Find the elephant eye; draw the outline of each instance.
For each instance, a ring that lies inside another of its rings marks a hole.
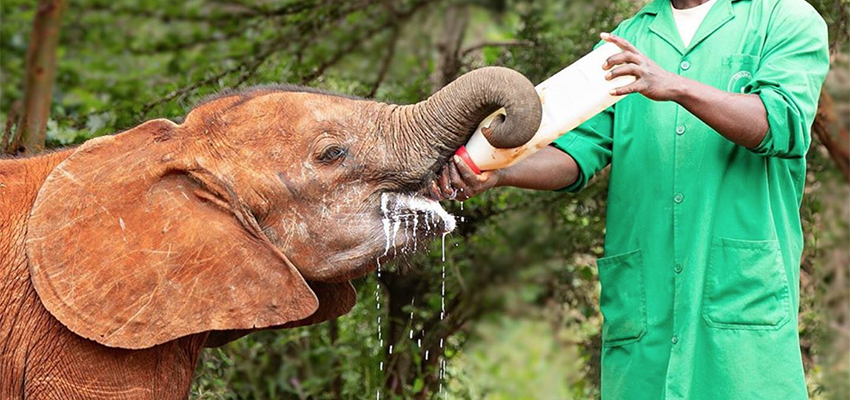
[[[343,147],[337,145],[333,145],[324,149],[318,158],[319,161],[325,163],[331,163],[345,157],[348,151]]]

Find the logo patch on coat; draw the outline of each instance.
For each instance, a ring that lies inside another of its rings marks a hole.
[[[727,91],[734,93],[745,93],[745,89],[747,85],[752,79],[752,73],[748,71],[739,71],[732,76],[728,84]]]

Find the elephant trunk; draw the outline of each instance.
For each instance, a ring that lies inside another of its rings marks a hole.
[[[482,120],[504,106],[506,115],[504,119],[497,119],[482,133],[495,148],[511,148],[521,146],[533,137],[539,127],[542,111],[540,99],[532,83],[520,73],[504,67],[486,67],[467,73],[435,93],[425,101],[412,105],[415,123],[414,129],[419,129],[435,145],[440,144],[440,155],[449,155],[466,142]]]

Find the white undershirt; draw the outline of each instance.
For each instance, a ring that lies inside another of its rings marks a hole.
[[[680,10],[673,7],[671,1],[671,6],[675,22],[684,46],[688,47],[695,33],[716,0],[709,0],[707,2],[695,7]]]

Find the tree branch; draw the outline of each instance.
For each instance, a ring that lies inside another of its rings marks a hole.
[[[141,111],[142,115],[147,114],[150,110],[159,105],[172,100],[178,97],[185,95],[198,88],[216,81],[232,73],[245,69],[247,74],[251,74],[270,56],[280,49],[281,47],[275,46],[260,54],[233,67],[216,74],[195,82],[189,85],[173,91],[164,97],[154,101],[144,104]]]
[[[835,118],[833,111],[833,101],[826,91],[822,89],[817,112],[812,129],[813,134],[826,149],[830,157],[837,166],[844,176],[846,181],[850,182],[850,150],[843,146],[830,135],[828,127]],[[843,136],[847,138],[847,133],[843,131]]]
[[[358,46],[379,33],[389,28],[396,28],[413,16],[416,12],[428,3],[428,0],[422,0],[413,5],[410,9],[391,17],[384,23],[374,28],[369,30],[364,34],[348,43],[326,60],[310,73],[301,78],[301,84],[308,84],[324,74],[327,69],[335,65]]]
[[[162,104],[189,93],[205,85],[209,84],[237,71],[244,70],[237,81],[232,87],[236,87],[247,81],[268,58],[277,52],[289,46],[292,43],[279,37],[269,41],[270,46],[265,52],[251,57],[250,53],[240,64],[212,76],[208,77],[176,90],[161,98],[143,105],[141,115],[145,114],[158,105]],[[296,37],[305,38],[318,36],[318,32],[326,26],[351,13],[358,11],[369,4],[361,2],[350,8],[336,8],[330,17],[323,20],[317,26],[312,20],[298,25],[296,29]],[[311,2],[303,1],[299,3],[293,3],[289,9],[285,7],[271,12],[280,15],[284,14],[284,8],[291,11],[297,6],[301,7]],[[342,54],[338,54],[334,63],[342,58]],[[305,39],[298,42],[303,46]],[[321,75],[317,74],[312,80]],[[303,50],[299,48],[299,53]]]
[[[464,49],[460,52],[460,58],[462,59],[466,57],[472,53],[483,49],[487,47],[512,47],[527,46],[531,44],[531,42],[522,40],[506,40],[504,41],[487,41],[475,44],[468,47]]]
[[[320,6],[316,0],[303,0],[274,9],[265,9],[243,3],[220,3],[222,7],[214,8],[207,14],[183,14],[169,13],[165,11],[117,6],[109,3],[103,4],[94,4],[88,7],[86,11],[105,12],[112,14],[118,14],[137,18],[156,19],[165,22],[172,22],[176,21],[202,23],[216,23],[236,19],[270,17],[281,17],[299,14]],[[224,7],[231,7],[231,10],[225,10]]]
[[[177,52],[212,43],[220,43],[237,37],[244,36],[246,31],[258,26],[262,20],[251,20],[247,25],[235,27],[220,34],[213,33],[208,36],[184,41],[172,41],[170,40],[157,43],[149,48],[129,48],[128,50],[131,54],[144,56],[167,52]]]

